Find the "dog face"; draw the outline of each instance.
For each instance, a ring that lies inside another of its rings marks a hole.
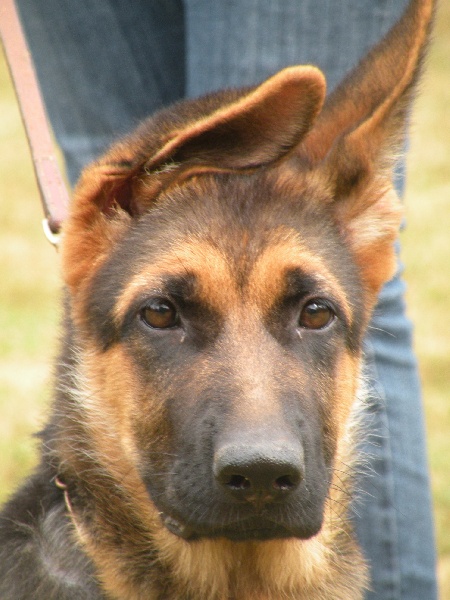
[[[382,174],[375,174],[367,157],[349,162],[333,152],[316,167],[300,152],[286,154],[286,139],[304,138],[322,104],[324,89],[322,74],[308,67],[285,71],[202,121],[197,117],[178,133],[165,135],[160,151],[138,148],[150,134],[140,135],[123,147],[133,148],[133,160],[116,160],[123,148],[113,150],[114,166],[96,165],[81,184],[68,231],[64,261],[80,355],[91,357],[80,370],[92,394],[79,420],[89,424],[86,436],[100,450],[98,461],[111,462],[111,444],[115,445],[114,463],[104,467],[134,474],[167,529],[183,538],[225,537],[234,540],[260,540],[289,537],[308,538],[320,531],[340,438],[344,438],[350,410],[356,394],[362,333],[381,283],[393,269],[392,243],[398,223],[396,200]],[[287,102],[294,107],[281,128],[272,111],[282,113]],[[163,165],[142,159],[156,153]],[[383,227],[373,228],[373,221],[384,218]],[[222,155],[216,148],[218,138],[223,145]]]
[[[355,265],[327,211],[311,211],[307,198],[312,194],[305,179],[302,192],[280,188],[278,173],[246,175],[212,175],[193,180],[161,197],[118,243],[91,282],[85,309],[92,350],[98,357],[96,371],[103,371],[103,393],[127,425],[118,429],[121,444],[132,448],[140,476],[169,530],[184,537],[223,536],[233,539],[263,539],[275,537],[308,537],[320,530],[324,504],[330,483],[337,440],[343,432],[357,382],[357,366],[364,315],[361,286]]]
[[[197,101],[189,101],[159,113],[86,170],[77,189],[65,234],[63,269],[68,292],[71,341],[76,356],[72,361],[78,396],[72,403],[63,432],[73,431],[71,440],[58,439],[60,462],[77,474],[96,472],[84,481],[104,525],[115,509],[106,496],[113,480],[129,494],[115,525],[121,519],[133,549],[135,533],[150,523],[186,540],[216,537],[250,541],[289,537],[308,538],[320,531],[327,499],[338,486],[335,474],[349,447],[349,417],[358,386],[362,336],[380,288],[394,272],[394,243],[402,211],[391,184],[395,153],[400,146],[411,92],[418,73],[432,7],[413,2],[400,25],[325,102],[324,76],[313,67],[289,67],[255,88],[219,93]]]

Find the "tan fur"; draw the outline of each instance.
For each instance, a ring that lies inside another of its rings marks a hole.
[[[181,242],[178,246],[163,254],[157,265],[151,265],[135,275],[118,301],[115,308],[115,316],[119,322],[126,309],[139,294],[153,287],[157,288],[162,275],[168,272],[181,275],[187,271],[196,273],[202,289],[202,293],[217,310],[227,312],[232,304],[239,305],[240,301],[236,284],[228,258],[215,247],[205,241],[188,239]],[[272,241],[269,247],[258,259],[252,270],[245,293],[247,310],[249,306],[254,306],[261,313],[268,310],[278,296],[285,271],[296,267],[320,277],[323,282],[323,294],[332,291],[341,300],[345,307],[346,315],[351,323],[351,310],[345,295],[336,278],[321,259],[304,247],[295,232],[285,228],[280,228],[271,232]],[[243,242],[243,259],[245,261],[245,242]],[[223,289],[227,289],[227,295],[223,294]]]

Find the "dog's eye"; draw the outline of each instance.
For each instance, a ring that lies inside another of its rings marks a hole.
[[[299,319],[299,325],[304,328],[317,330],[325,328],[328,325],[334,320],[335,314],[332,308],[325,300],[319,299],[313,299],[306,304],[302,309]]]
[[[140,315],[145,324],[154,329],[164,329],[176,327],[179,323],[179,317],[176,309],[170,301],[162,298],[155,298],[149,301],[141,311]]]

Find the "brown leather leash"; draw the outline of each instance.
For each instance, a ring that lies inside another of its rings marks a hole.
[[[34,68],[16,8],[14,0],[0,0],[0,33],[11,76],[14,86],[31,153],[45,217],[43,224],[46,236],[52,244],[57,245],[61,226],[67,215],[69,203],[69,195],[55,155],[53,142]]]

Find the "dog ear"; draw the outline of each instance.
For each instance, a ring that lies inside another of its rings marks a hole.
[[[97,263],[131,219],[144,212],[161,192],[171,185],[199,173],[244,170],[251,170],[273,162],[293,149],[310,128],[322,106],[325,95],[325,78],[318,69],[307,65],[285,69],[254,88],[217,93],[199,100],[179,104],[160,113],[143,124],[135,133],[114,145],[104,156],[85,170],[75,190],[70,217],[65,227],[66,240],[64,248],[66,280],[73,288],[88,271],[94,255]],[[87,264],[83,264],[81,256],[87,256]]]
[[[325,93],[325,80],[323,75],[317,68],[309,66],[287,67],[255,88],[247,91],[232,103],[221,106],[211,114],[201,118],[172,133],[164,145],[146,164],[147,171],[158,168],[163,164],[185,164],[193,160],[198,164],[226,170],[245,169],[262,166],[269,163],[285,154],[301,139],[310,128],[322,105]],[[219,94],[215,97],[220,100],[224,96]]]
[[[198,173],[243,170],[250,170],[270,163],[290,151],[308,131],[321,108],[325,94],[325,78],[316,67],[298,66],[286,68],[256,87],[242,90],[220,92],[192,102],[178,105],[161,113],[141,126],[135,134],[118,143],[100,160],[85,171],[78,187],[78,195],[94,200],[106,214],[112,207],[121,208],[133,216],[140,214],[162,190],[175,181],[179,181]],[[134,189],[145,178],[145,201],[142,206],[136,202]]]
[[[335,215],[361,265],[364,277],[371,291],[376,294],[383,283],[392,276],[394,265],[392,245],[397,234],[401,215],[400,204],[392,186],[393,170],[398,153],[403,149],[408,112],[422,63],[433,14],[433,0],[413,0],[399,21],[384,38],[329,97],[313,128],[298,147],[297,156],[314,170],[318,170],[333,200]]]

